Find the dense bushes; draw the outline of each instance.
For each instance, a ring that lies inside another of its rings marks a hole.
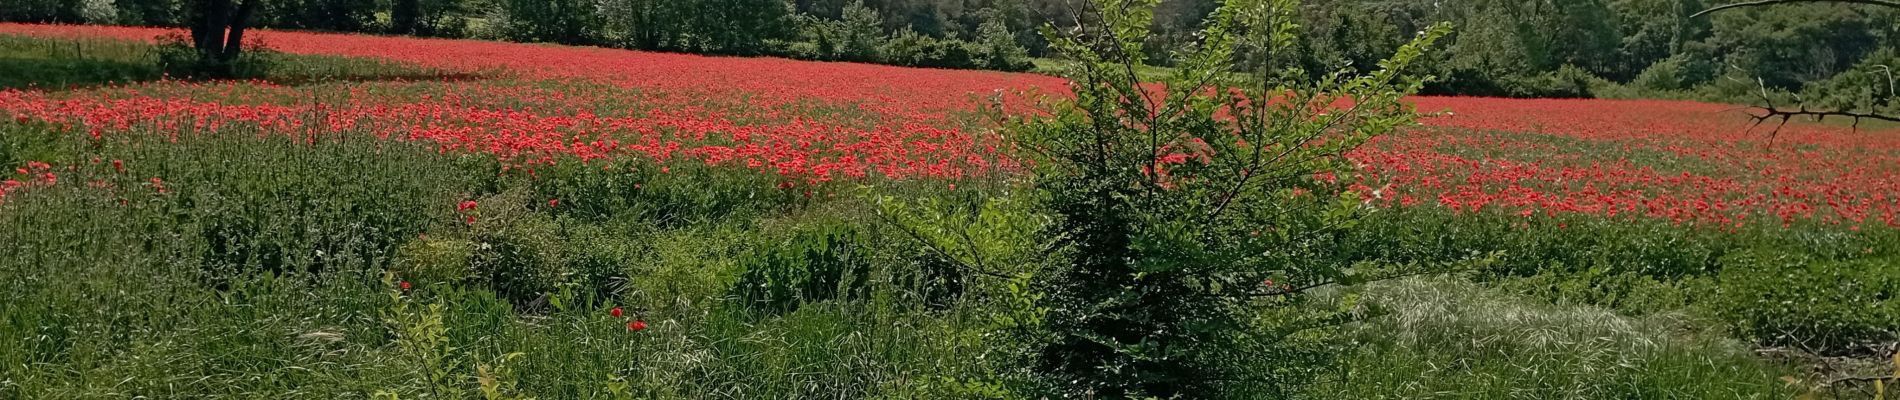
[[[1599,306],[1634,316],[1686,311],[1729,327],[1737,336],[1764,344],[1829,354],[1869,354],[1871,346],[1893,341],[1900,332],[1900,310],[1897,254],[1900,233],[1880,230],[1853,232],[1816,226],[1783,227],[1776,225],[1739,230],[1679,226],[1667,222],[1591,217],[1530,220],[1501,213],[1453,214],[1443,211],[1398,209],[1368,221],[1362,229],[1341,238],[1339,257],[1407,262],[1483,257],[1487,262],[1469,276],[1502,290],[1561,304]]]
[[[823,60],[854,61],[921,67],[1026,71],[1033,67],[1028,54],[1001,20],[992,17],[979,26],[977,36],[967,41],[953,35],[941,38],[925,35],[907,27],[885,35],[876,11],[864,6],[861,1],[845,6],[841,19],[835,20],[809,15],[798,15],[799,39],[785,44],[787,53],[796,58]]]
[[[861,297],[869,276],[868,265],[857,231],[849,226],[822,223],[799,231],[782,240],[736,258],[743,275],[734,288],[739,298],[753,308],[776,313],[793,311],[805,302],[820,302],[849,297]]]
[[[1835,261],[1799,255],[1751,252],[1728,257],[1711,295],[1699,303],[1727,322],[1735,324],[1738,333],[1768,345],[1787,346],[1828,355],[1849,354],[1881,354],[1890,350],[1882,348],[1900,337],[1900,259],[1882,258]]]
[[[1355,283],[1388,271],[1344,261],[1311,263],[1299,256],[1329,250],[1328,237],[1352,231],[1364,210],[1356,196],[1313,178],[1316,174],[1349,172],[1345,152],[1414,120],[1412,110],[1400,100],[1423,84],[1408,68],[1448,27],[1430,28],[1366,76],[1342,72],[1325,81],[1307,81],[1296,67],[1272,66],[1241,79],[1224,79],[1243,58],[1284,53],[1292,48],[1298,7],[1295,1],[1231,1],[1223,4],[1203,30],[1204,44],[1179,52],[1185,61],[1164,87],[1149,88],[1133,68],[1141,64],[1157,1],[1100,1],[1093,5],[1102,24],[1064,35],[1049,31],[1051,45],[1083,65],[1067,70],[1076,97],[1050,100],[1049,116],[1026,116],[1012,133],[1025,153],[1035,155],[1037,195],[1055,218],[1043,238],[1054,244],[1055,265],[1036,272],[1043,316],[1025,340],[1031,343],[1026,362],[1061,396],[1121,398],[1284,398],[1325,367],[1324,360],[1302,346],[1305,338],[1324,334],[1311,328],[1348,318],[1338,312],[1302,307],[1305,290],[1335,283]],[[1331,107],[1342,97],[1354,100],[1350,110]]]

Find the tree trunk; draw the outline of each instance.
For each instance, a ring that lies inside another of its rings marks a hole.
[[[222,62],[230,62],[236,60],[242,49],[242,44],[244,33],[261,0],[245,0],[234,15],[228,20],[229,28],[229,33],[225,41],[220,57]]]
[[[224,44],[226,29],[229,25],[230,7],[230,0],[200,0],[197,18],[200,18],[193,26],[193,33],[194,45],[200,53],[200,59],[209,60],[219,56],[224,49]]]

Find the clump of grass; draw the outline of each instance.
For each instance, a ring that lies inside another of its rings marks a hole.
[[[1366,309],[1383,314],[1350,327],[1351,345],[1346,347],[1340,376],[1311,390],[1315,397],[1348,398],[1785,398],[1796,394],[1777,380],[1792,370],[1757,359],[1744,343],[1728,339],[1683,316],[1666,314],[1630,317],[1595,307],[1553,305],[1494,292],[1459,278],[1397,280],[1367,286],[1361,299]]]

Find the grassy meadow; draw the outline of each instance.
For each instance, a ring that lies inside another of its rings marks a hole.
[[[710,97],[504,68],[450,68],[381,58],[277,52],[257,56],[270,67],[243,81],[164,80],[153,44],[112,39],[0,34],[0,175],[9,182],[0,192],[0,398],[409,398],[562,399],[1045,398],[1048,386],[1015,357],[1021,302],[1035,302],[1024,280],[953,268],[913,227],[923,223],[969,228],[968,248],[1025,259],[1001,270],[1033,271],[1047,244],[1023,239],[1052,217],[1001,151],[944,150],[993,146],[985,121],[959,110],[919,123],[877,107],[880,101],[763,103],[738,94]],[[1300,337],[1317,379],[1286,394],[1298,398],[1580,399],[1585,398],[1751,399],[1884,397],[1900,320],[1900,229],[1759,214],[1719,223],[1583,212],[1528,217],[1513,209],[1448,208],[1429,197],[1419,206],[1368,204],[1364,221],[1308,264],[1450,264],[1458,268],[1391,280],[1324,287],[1299,307],[1344,310],[1353,316]],[[1731,173],[1672,153],[1619,152],[1626,144],[1579,144],[1497,130],[1421,127],[1369,147],[1402,153],[1413,140],[1458,137],[1544,146],[1442,149],[1449,155],[1558,163],[1606,157],[1666,172]],[[872,171],[821,179],[782,172],[792,168]],[[865,153],[790,154],[835,144]],[[764,139],[736,139],[723,132],[746,132]],[[887,137],[892,130],[933,133]]]

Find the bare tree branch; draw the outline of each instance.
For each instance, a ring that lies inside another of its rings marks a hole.
[[[1852,127],[1857,131],[1863,120],[1878,120],[1892,122],[1900,122],[1900,115],[1889,115],[1872,112],[1863,112],[1836,110],[1811,110],[1796,96],[1797,106],[1792,109],[1784,108],[1777,105],[1764,83],[1758,77],[1757,82],[1759,89],[1756,95],[1762,104],[1747,107],[1745,112],[1752,120],[1749,131],[1771,120],[1777,120],[1777,126],[1769,133],[1772,138],[1795,117],[1810,117],[1818,121],[1831,117],[1851,118],[1853,122]]]
[[[1900,116],[1892,116],[1870,113],[1842,111],[1825,111],[1809,110],[1805,108],[1799,108],[1791,110],[1766,107],[1751,107],[1751,109],[1761,111],[1759,114],[1751,113],[1749,114],[1755,120],[1756,126],[1769,119],[1779,119],[1781,124],[1785,125],[1788,120],[1794,117],[1806,116],[1821,119],[1829,117],[1843,117],[1855,119],[1854,126],[1858,126],[1860,121],[1867,119],[1894,122],[1900,122]]]
[[[1716,6],[1693,14],[1690,18],[1697,18],[1711,13],[1729,9],[1784,4],[1811,3],[1839,3],[1873,5],[1900,8],[1900,2],[1885,0],[1757,0]]]

